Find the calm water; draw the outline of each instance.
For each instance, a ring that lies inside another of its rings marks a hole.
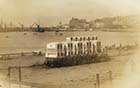
[[[116,44],[122,43],[123,44],[132,44],[136,42],[139,42],[140,34],[140,33],[136,32],[63,32],[63,35],[56,35],[56,33],[54,32],[37,33],[27,32],[25,35],[24,33],[26,32],[11,32],[7,33],[0,33],[0,53],[5,53],[22,52],[27,51],[40,50],[45,51],[45,48],[46,44],[50,42],[65,41],[65,38],[69,36],[90,36],[97,35],[100,40],[102,41],[102,45],[110,45],[115,43]]]

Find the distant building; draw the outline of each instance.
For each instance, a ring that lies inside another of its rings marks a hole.
[[[86,21],[86,19],[84,19],[72,18],[69,22],[70,29],[89,29],[90,25],[89,22]]]
[[[64,24],[63,27],[65,29],[69,29],[69,24]]]
[[[105,23],[101,20],[99,19],[97,19],[93,22],[92,27],[96,29],[100,29],[105,27]]]

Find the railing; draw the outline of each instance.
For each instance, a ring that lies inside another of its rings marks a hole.
[[[0,54],[0,59],[4,59],[2,60],[8,59],[13,56],[25,56],[29,55],[38,56],[45,55],[45,53],[43,53],[40,51],[38,52],[35,51],[31,52],[27,52],[15,53],[10,53]]]

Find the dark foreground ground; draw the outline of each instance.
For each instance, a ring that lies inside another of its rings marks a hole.
[[[12,66],[29,66],[29,67],[20,69],[22,73],[21,76],[22,76],[21,83],[23,85],[19,86],[18,83],[18,70],[16,69],[12,69],[11,72],[10,84],[11,88],[20,88],[18,87],[27,88],[95,88],[96,79],[96,75],[97,73],[101,75],[100,76],[101,88],[111,88],[110,80],[108,71],[112,71],[112,75],[114,84],[115,87],[117,82],[118,84],[118,79],[120,82],[122,78],[125,73],[126,67],[128,67],[127,71],[130,72],[131,72],[131,61],[135,56],[136,55],[129,52],[122,52],[122,54],[120,55],[118,55],[112,56],[110,61],[106,62],[89,64],[73,66],[69,67],[53,68],[45,68],[41,66],[31,67],[30,66],[34,65],[34,64],[38,65],[43,63],[44,61],[44,57],[42,56],[25,56],[21,57],[21,56],[11,59],[7,60],[0,60],[0,82],[2,86],[2,88],[9,88],[7,79],[8,79],[7,75],[8,71],[7,72],[7,67]]]

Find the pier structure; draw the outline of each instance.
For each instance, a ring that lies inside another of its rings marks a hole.
[[[47,44],[46,48],[46,52],[45,56],[46,60],[45,63],[51,65],[57,64],[57,65],[61,64],[63,67],[64,63],[66,65],[70,65],[74,63],[77,64],[83,63],[96,62],[94,61],[98,59],[95,57],[99,57],[97,56],[101,55],[102,51],[101,42],[102,41],[98,40],[97,36],[78,36],[76,37],[68,37],[67,36],[66,41],[60,42],[54,42]]]

